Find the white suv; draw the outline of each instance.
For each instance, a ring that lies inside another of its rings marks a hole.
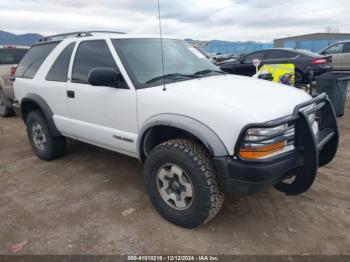
[[[222,206],[225,194],[251,194],[272,185],[279,190],[291,195],[305,192],[313,183],[318,167],[329,163],[336,154],[339,138],[337,124],[331,104],[324,94],[314,98],[295,88],[247,77],[228,75],[221,71],[194,48],[184,41],[170,38],[144,37],[108,32],[80,32],[44,38],[31,48],[18,66],[15,83],[15,95],[19,102],[14,106],[26,123],[29,140],[36,155],[43,160],[51,160],[62,156],[65,149],[65,137],[79,140],[137,158],[144,164],[144,174],[147,191],[154,206],[169,221],[188,228],[196,227],[208,221],[216,215]]]

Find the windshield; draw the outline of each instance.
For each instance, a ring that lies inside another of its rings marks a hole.
[[[217,67],[213,64],[200,52],[190,44],[181,40],[167,39],[163,39],[164,69],[164,75],[163,73],[162,64],[161,39],[115,39],[113,43],[128,70],[131,77],[136,87],[140,88],[149,86],[160,85],[164,82],[166,83],[217,74],[221,73]]]

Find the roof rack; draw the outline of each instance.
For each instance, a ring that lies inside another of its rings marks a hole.
[[[108,33],[123,34],[127,34],[123,32],[111,31],[82,31],[80,32],[73,32],[61,34],[58,34],[44,37],[40,39],[39,38],[39,42],[58,41],[60,41],[68,37],[83,37],[92,36],[94,32],[95,33]]]

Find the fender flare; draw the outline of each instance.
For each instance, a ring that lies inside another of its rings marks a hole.
[[[197,120],[190,117],[184,115],[174,114],[160,114],[147,119],[144,123],[139,133],[137,140],[137,152],[140,160],[142,153],[142,146],[144,138],[147,133],[152,127],[161,126],[167,126],[176,128],[181,129],[193,135],[199,139],[207,148],[211,154],[211,155],[215,157],[226,156],[229,154],[227,149],[224,143],[214,131],[209,127],[203,123]]]
[[[49,128],[53,136],[60,136],[62,135],[58,130],[53,120],[53,113],[51,109],[45,100],[40,96],[36,94],[32,93],[28,93],[21,101],[21,106],[22,118],[25,123],[26,120],[27,112],[24,112],[24,104],[28,102],[33,103],[37,106],[38,106],[41,111],[43,114],[47,122]]]

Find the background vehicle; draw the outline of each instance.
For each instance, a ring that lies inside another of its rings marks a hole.
[[[222,62],[229,60],[238,60],[239,58],[240,57],[235,54],[220,54],[222,55],[215,56],[213,59],[217,65],[221,63]]]
[[[0,116],[4,117],[9,116],[13,114],[12,107],[12,103],[14,98],[13,85],[10,79],[12,73],[14,76],[15,70],[15,65],[19,63],[23,56],[24,56],[30,47],[22,46],[4,45],[6,46],[0,46]]]
[[[349,41],[345,41],[334,44],[319,52],[320,55],[323,55],[328,56],[332,58],[332,65],[334,70],[350,70],[350,39]]]
[[[152,203],[162,216],[174,223],[189,228],[196,227],[211,220],[219,211],[223,205],[225,194],[249,194],[263,190],[266,186],[274,186],[279,190],[288,194],[299,194],[305,192],[313,183],[318,167],[328,164],[336,154],[338,143],[338,131],[331,105],[324,94],[312,99],[308,94],[292,87],[276,88],[276,84],[257,79],[231,75],[222,72],[194,47],[181,40],[152,37],[143,37],[114,33],[81,32],[44,38],[41,42],[33,46],[20,63],[16,72],[15,93],[19,103],[13,107],[20,112],[26,124],[28,137],[33,150],[38,157],[45,160],[51,160],[63,156],[65,149],[65,137],[79,140],[137,158],[144,164],[144,176],[147,192]],[[287,178],[294,178],[294,182],[288,185],[283,182]],[[161,42],[164,53],[159,52]]]
[[[208,59],[210,58],[208,53],[206,53],[206,52],[202,47],[198,46],[194,46],[200,53]]]
[[[279,49],[267,49],[254,52],[240,58],[240,60],[223,62],[223,63],[219,65],[220,69],[224,71],[229,73],[247,76],[251,76],[256,73],[256,69],[253,63],[253,59],[259,59],[261,62],[261,66],[265,64],[284,64],[289,63],[294,64],[296,69],[295,73],[296,83],[297,85],[304,84],[308,83],[307,71],[308,72],[307,68],[311,67],[314,72],[314,76],[317,76],[332,69],[329,59],[325,56],[306,51],[294,49]]]

